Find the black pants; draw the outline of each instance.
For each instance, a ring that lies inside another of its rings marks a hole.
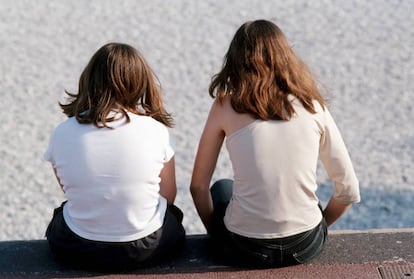
[[[101,271],[129,270],[156,264],[170,257],[181,248],[185,238],[185,231],[182,225],[183,214],[180,209],[173,205],[168,206],[162,227],[153,233],[143,238],[134,241],[124,242],[106,242],[89,240],[81,237],[70,230],[65,221],[63,215],[63,204],[54,210],[53,217],[47,229],[46,234],[52,253],[60,263],[76,268]]]
[[[213,225],[209,233],[211,235],[213,251],[218,258],[223,261],[230,264],[236,265],[260,267],[279,266],[287,266],[306,262],[320,254],[327,239],[327,226],[324,219],[316,227],[311,230],[291,236],[282,238],[266,239],[258,239],[242,236],[229,231],[224,224],[223,218],[227,207],[232,195],[233,180],[224,179],[216,182],[210,189],[212,196],[214,209],[213,218]]]

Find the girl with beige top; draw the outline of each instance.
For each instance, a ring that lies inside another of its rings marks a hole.
[[[293,51],[281,30],[271,22],[263,20],[244,23],[236,33],[231,43],[220,72],[213,77],[209,90],[210,95],[215,98],[201,137],[194,167],[190,189],[198,212],[220,255],[236,264],[262,266],[281,266],[306,262],[320,254],[326,241],[327,227],[333,223],[350,208],[352,203],[360,202],[359,185],[348,152],[336,125],[330,114],[309,70]],[[334,185],[334,193],[325,209],[321,210],[316,192],[317,188],[316,170],[319,157]],[[224,138],[233,169],[234,180],[225,179],[217,181],[210,189],[210,183]]]

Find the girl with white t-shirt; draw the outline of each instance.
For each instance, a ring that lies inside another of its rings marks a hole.
[[[281,266],[306,262],[318,255],[323,249],[327,235],[327,227],[337,220],[353,204],[360,200],[359,185],[349,156],[341,136],[307,67],[294,53],[282,31],[274,23],[264,20],[243,23],[236,33],[227,52],[221,71],[213,77],[209,90],[210,95],[216,99],[212,106],[199,143],[190,189],[198,212],[220,255],[234,265]],[[316,172],[319,157],[334,185],[334,194],[325,209],[321,210],[316,192],[317,187]],[[210,183],[221,147],[225,139],[235,178],[219,180],[210,188]]]
[[[176,195],[174,152],[167,127],[172,127],[172,118],[164,108],[159,87],[154,74],[142,55],[134,48],[126,44],[110,43],[101,47],[93,56],[80,76],[78,94],[66,93],[72,98],[68,104],[59,104],[69,118],[54,129],[44,156],[52,165],[58,181],[67,199],[60,207],[55,209],[54,215],[47,229],[46,235],[52,252],[58,261],[77,267],[96,270],[131,269],[156,263],[170,255],[183,243],[185,232],[182,225],[183,213],[173,205]]]

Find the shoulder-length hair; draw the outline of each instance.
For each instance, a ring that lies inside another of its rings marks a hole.
[[[65,114],[69,117],[75,117],[79,123],[91,123],[100,128],[105,127],[112,128],[106,124],[116,119],[110,113],[111,111],[120,112],[127,122],[131,121],[127,113],[128,111],[136,114],[149,116],[169,127],[173,125],[171,116],[164,108],[161,96],[160,86],[158,80],[148,64],[138,50],[126,44],[116,43],[108,43],[100,48],[92,57],[80,76],[79,82],[78,93],[75,94],[65,91],[72,99],[70,103],[66,104],[59,103]]]
[[[218,101],[222,102],[225,96],[229,96],[232,107],[237,112],[250,114],[257,118],[264,120],[288,120],[296,113],[287,95],[294,95],[310,113],[316,113],[313,102],[315,99],[323,108],[325,103],[308,68],[293,51],[281,29],[273,23],[265,20],[259,20],[251,22],[246,22],[238,29],[225,56],[221,71],[212,78],[209,89],[209,93],[213,98],[217,97]]]

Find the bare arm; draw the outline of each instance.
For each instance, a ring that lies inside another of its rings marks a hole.
[[[169,161],[165,163],[163,169],[161,170],[160,177],[161,178],[160,185],[160,194],[167,200],[168,204],[173,204],[176,196],[177,190],[176,186],[175,167],[175,161],[173,156]]]
[[[225,134],[220,125],[220,115],[218,112],[218,105],[216,102],[212,107],[201,137],[194,165],[190,189],[195,206],[202,221],[207,230],[209,229],[212,221],[213,207],[211,195],[209,189],[210,184],[217,160],[225,135]]]
[[[347,204],[345,205],[340,203],[332,197],[328,203],[328,204],[325,209],[324,208],[323,214],[328,226],[332,225],[335,221],[339,219],[352,205],[353,204]]]
[[[63,186],[58,175],[57,176],[57,172],[56,168],[53,168],[54,173],[59,185],[64,193],[65,191],[63,190]]]

